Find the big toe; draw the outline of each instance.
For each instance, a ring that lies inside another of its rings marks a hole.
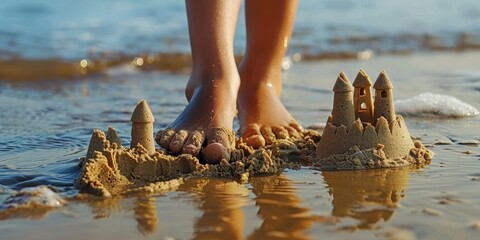
[[[219,163],[223,159],[229,160],[231,151],[235,146],[235,137],[233,131],[222,128],[213,128],[206,132],[206,137],[208,141],[208,145],[202,150],[202,155],[204,159],[207,163]]]
[[[264,147],[266,143],[265,140],[260,131],[260,127],[256,124],[251,124],[247,126],[247,127],[243,132],[242,137],[243,141],[248,145],[256,149],[262,147]]]
[[[202,152],[202,155],[204,159],[207,163],[214,164],[219,163],[223,159],[229,160],[231,151],[228,149],[223,145],[219,143],[213,143],[208,145],[204,148]]]

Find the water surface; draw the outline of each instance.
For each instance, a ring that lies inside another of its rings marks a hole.
[[[349,172],[322,172],[306,168],[297,171],[289,170],[278,176],[265,176],[255,177],[245,184],[226,179],[192,179],[176,189],[162,194],[142,194],[106,199],[72,200],[64,207],[50,211],[19,213],[7,216],[0,223],[3,238],[10,239],[113,237],[124,239],[144,237],[154,239],[170,237],[177,239],[243,238],[260,239],[280,237],[298,239],[315,239],[323,236],[364,239],[397,237],[404,239],[417,239],[474,238],[480,230],[473,226],[479,221],[480,205],[478,186],[480,178],[480,152],[478,144],[464,145],[467,140],[480,140],[480,118],[430,118],[410,116],[405,119],[412,135],[420,139],[436,153],[432,164],[423,169],[408,169]],[[109,70],[107,74],[74,81],[1,82],[0,99],[1,126],[0,133],[0,201],[24,187],[46,185],[55,188],[63,198],[78,194],[73,183],[79,172],[78,161],[85,153],[92,129],[114,126],[127,146],[130,140],[130,116],[136,103],[143,98],[148,100],[156,117],[155,130],[166,127],[186,105],[182,92],[189,75],[137,70],[131,65]],[[339,71],[344,70],[352,80],[359,68],[364,68],[374,79],[381,69],[386,69],[394,85],[394,94],[397,99],[411,97],[427,91],[454,96],[479,109],[480,70],[474,61],[480,57],[478,52],[464,53],[442,53],[406,56],[379,57],[368,61],[348,60],[325,62],[300,62],[284,73],[285,92],[282,99],[293,115],[305,126],[323,123],[330,113],[332,98],[331,88]]]

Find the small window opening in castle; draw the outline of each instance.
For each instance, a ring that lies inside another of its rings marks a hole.
[[[367,106],[365,102],[362,102],[360,105],[360,110],[366,110],[367,108]]]
[[[387,98],[387,93],[384,89],[381,93],[381,98]]]
[[[360,96],[365,96],[366,94],[366,90],[364,88],[360,88]]]

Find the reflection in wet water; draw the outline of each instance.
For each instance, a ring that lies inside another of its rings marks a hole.
[[[194,226],[193,239],[258,239],[275,238],[298,239],[311,239],[306,232],[315,222],[332,224],[332,219],[328,217],[311,216],[310,209],[302,206],[302,200],[296,193],[296,189],[293,182],[284,175],[273,176],[257,177],[251,179],[252,192],[256,196],[254,199],[255,205],[258,209],[257,215],[263,222],[250,233],[245,236],[245,213],[243,207],[249,204],[251,200],[250,192],[245,185],[229,179],[188,179],[178,188],[177,192],[186,192],[196,207],[202,214],[194,220]],[[136,221],[138,231],[143,235],[155,234],[160,224],[160,218],[168,219],[168,216],[159,216],[155,196],[148,195],[137,195],[125,198],[110,198],[99,200],[87,200],[87,204],[90,206],[93,219],[111,218],[114,212],[120,212],[125,211],[125,203],[133,199],[133,206],[127,209]]]
[[[144,195],[121,197],[106,198],[98,199],[91,196],[87,196],[86,204],[90,207],[93,219],[107,219],[113,217],[114,213],[125,211],[132,212],[130,215],[136,220],[138,231],[143,235],[147,235],[155,233],[158,227],[159,221],[155,199],[155,197],[149,194],[142,194]],[[125,209],[125,204],[131,200],[133,200],[133,207]]]
[[[151,196],[142,196],[144,197],[139,196],[135,202],[135,206],[133,210],[134,212],[134,216],[137,222],[137,228],[142,235],[147,235],[155,232],[157,228],[159,221],[157,215],[157,211],[155,203],[155,198]]]
[[[92,215],[94,219],[104,219],[109,218],[112,212],[116,212],[120,211],[122,207],[121,206],[119,202],[120,202],[122,198],[118,197],[114,197],[116,198],[104,198],[106,199],[88,201],[88,203],[91,208]]]
[[[200,217],[195,220],[194,227],[194,239],[243,239],[244,219],[244,213],[240,208],[248,203],[249,192],[245,185],[240,184],[235,181],[223,179],[193,179],[188,181],[178,189],[184,191],[194,194],[193,198],[202,214]]]
[[[348,230],[363,229],[373,229],[381,220],[388,221],[393,215],[401,199],[404,198],[404,194],[408,184],[408,176],[410,169],[406,168],[404,169],[390,169],[382,170],[354,171],[322,172],[325,182],[328,186],[329,194],[334,197],[332,202],[333,206],[332,215],[341,218],[348,217],[360,221],[353,226],[348,226],[344,228]]]
[[[141,193],[120,197],[100,199],[90,196],[74,198],[80,203],[86,203],[90,210],[91,216],[95,221],[112,219],[103,223],[114,222],[119,219],[132,219],[136,225],[137,233],[146,236],[164,236],[172,230],[172,216],[184,213],[179,219],[185,223],[178,227],[192,229],[192,236],[184,235],[196,239],[311,239],[315,238],[312,234],[321,226],[349,232],[359,230],[379,229],[381,223],[392,219],[400,202],[405,196],[405,192],[408,185],[411,168],[361,171],[331,172],[321,172],[328,188],[317,194],[331,194],[332,213],[321,216],[313,214],[315,202],[311,205],[308,195],[300,195],[302,182],[294,181],[284,174],[251,178],[248,184],[239,183],[230,179],[188,179],[173,192],[169,193],[172,197],[160,202],[161,196],[148,193]],[[30,211],[29,215],[23,212],[11,212],[2,218],[41,218],[49,212],[47,210],[38,215],[36,211]],[[250,206],[254,207],[259,222],[252,225],[252,219],[248,217]],[[181,212],[177,210],[164,208],[185,208],[185,199],[188,205],[192,205],[193,211]],[[115,223],[105,230],[114,228]],[[323,201],[317,198],[313,201]],[[71,200],[70,205],[76,205]],[[133,228],[127,227],[126,231]]]
[[[290,239],[310,239],[304,232],[312,226],[313,219],[310,215],[310,209],[301,206],[302,200],[296,193],[296,188],[290,179],[283,175],[276,177],[270,177],[254,178],[250,180],[253,187],[253,192],[256,196],[255,201],[255,205],[259,208],[258,215],[263,221],[262,225],[256,229],[249,237],[249,239],[281,238]]]

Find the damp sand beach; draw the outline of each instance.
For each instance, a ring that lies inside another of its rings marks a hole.
[[[341,172],[322,172],[305,167],[299,170],[286,170],[282,174],[253,177],[245,184],[231,179],[203,178],[187,180],[163,192],[149,193],[136,193],[114,198],[76,197],[78,191],[73,184],[79,173],[78,159],[85,155],[92,128],[114,126],[123,138],[124,146],[129,144],[131,106],[141,98],[147,98],[156,117],[155,130],[166,126],[184,106],[185,102],[180,96],[187,75],[135,70],[131,65],[109,69],[104,75],[71,81],[2,82],[0,94],[2,119],[1,188],[0,198],[2,202],[13,193],[26,187],[46,185],[54,188],[65,201],[62,207],[31,210],[2,211],[0,228],[4,239],[77,239],[106,237],[124,239],[144,237],[155,239],[172,237],[176,239],[201,238],[245,238],[262,239],[270,237],[303,238],[315,238],[326,236],[338,238],[423,239],[472,238],[479,233],[480,204],[477,191],[480,180],[479,117],[454,118],[417,110],[405,117],[410,133],[436,152],[432,164],[422,169],[396,169]],[[285,101],[290,111],[305,127],[322,125],[329,114],[332,99],[331,86],[340,70],[354,76],[360,67],[374,73],[386,68],[395,86],[395,99],[407,99],[425,92],[444,94],[456,97],[478,109],[480,70],[475,62],[480,56],[479,52],[445,52],[402,56],[380,56],[367,61],[347,60],[320,62],[297,62],[285,73]]]

